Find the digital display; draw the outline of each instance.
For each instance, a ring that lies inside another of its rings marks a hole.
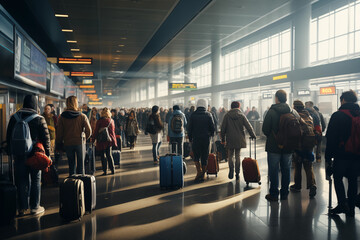
[[[73,77],[92,77],[94,76],[94,72],[70,72],[70,76]]]
[[[58,58],[58,63],[61,64],[86,64],[91,65],[92,63],[92,58]]]
[[[63,96],[64,94],[65,83],[64,82],[64,75],[62,71],[54,64],[51,64],[51,75],[50,88],[50,92],[58,95]]]
[[[77,86],[75,86],[75,85],[72,81],[72,80],[67,77],[65,77],[66,81],[65,79],[65,98],[66,98],[70,96],[76,96],[76,90]]]
[[[15,47],[14,45],[15,52],[14,69],[15,67],[14,75],[15,79],[19,80],[29,85],[42,89],[46,89],[47,75],[47,58],[46,54],[29,39],[22,34],[16,30],[15,33]]]
[[[309,96],[310,94],[310,90],[298,90],[297,94],[298,93],[297,95],[300,96]]]
[[[196,90],[197,88],[197,84],[195,83],[169,83],[169,90],[177,90],[181,91],[188,90]]]
[[[320,95],[329,95],[336,94],[336,90],[335,86],[330,86],[332,87],[321,87],[320,90]]]
[[[263,99],[272,99],[273,98],[274,94],[270,93],[263,93]]]

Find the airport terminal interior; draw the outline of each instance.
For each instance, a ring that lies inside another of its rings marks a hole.
[[[134,147],[128,147],[126,136],[120,155],[120,163],[116,166],[114,174],[103,175],[100,157],[95,156],[96,206],[92,213],[87,213],[79,220],[67,222],[59,214],[59,188],[69,174],[68,160],[64,152],[56,162],[59,184],[41,184],[41,204],[46,210],[40,214],[17,214],[11,222],[0,226],[0,239],[270,239],[360,239],[360,207],[355,207],[355,217],[328,214],[329,207],[336,207],[338,203],[334,187],[326,178],[325,169],[326,127],[323,132],[319,157],[313,163],[317,192],[315,197],[309,198],[304,170],[301,191],[291,191],[286,200],[268,201],[265,197],[269,192],[268,154],[265,150],[266,137],[262,131],[263,122],[267,111],[275,101],[275,93],[282,88],[287,94],[287,103],[291,106],[295,100],[312,101],[322,114],[326,124],[341,105],[340,96],[351,89],[360,96],[360,0],[0,0],[0,110],[1,176],[7,176],[12,164],[12,158],[5,149],[8,123],[13,114],[22,109],[25,95],[36,95],[39,114],[43,114],[47,105],[53,106],[53,113],[58,116],[66,109],[67,97],[76,96],[82,111],[107,108],[116,110],[133,110],[141,117],[155,105],[167,110],[176,105],[185,113],[203,99],[214,114],[220,117],[228,111],[234,101],[240,102],[241,111],[246,114],[254,109],[259,116],[249,120],[256,134],[256,146],[246,133],[247,147],[241,149],[240,158],[252,157],[257,159],[262,183],[245,183],[242,166],[239,180],[229,178],[228,158],[218,159],[219,170],[216,175],[207,174],[204,181],[194,181],[197,171],[192,156],[183,156],[187,167],[183,187],[174,189],[160,188],[160,166],[153,161],[152,140],[146,133],[146,124],[138,119],[140,130]],[[161,134],[160,157],[170,153],[168,122]],[[210,147],[216,155],[215,141],[220,141],[220,119]],[[294,163],[292,163],[290,185],[294,184]],[[2,205],[10,204],[0,199]]]

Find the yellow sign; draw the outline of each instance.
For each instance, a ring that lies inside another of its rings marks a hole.
[[[197,83],[169,83],[169,90],[196,90],[197,88]]]
[[[92,77],[94,76],[94,72],[70,72],[70,76],[75,77]]]
[[[84,89],[85,88],[89,88],[94,89],[94,85],[80,85],[80,88]]]
[[[320,88],[320,95],[329,95],[336,94],[336,90],[335,86],[330,86],[332,87],[324,87]]]
[[[90,102],[87,104],[92,105],[102,105],[102,102]]]
[[[82,92],[87,93],[96,93],[96,90],[85,90]]]
[[[288,79],[287,78],[287,74],[283,74],[285,75],[274,76],[273,79],[274,80]]]

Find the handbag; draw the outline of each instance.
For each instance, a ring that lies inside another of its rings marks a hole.
[[[112,142],[112,140],[110,136],[109,131],[108,129],[110,125],[112,120],[110,120],[110,122],[108,126],[106,127],[104,127],[99,130],[99,133],[97,137],[97,141],[100,142]]]
[[[38,142],[34,145],[33,150],[33,154],[28,158],[27,159],[25,164],[29,166],[31,168],[37,170],[43,170],[44,172],[48,172],[49,168],[52,164],[52,160],[45,154],[45,150],[42,143]]]

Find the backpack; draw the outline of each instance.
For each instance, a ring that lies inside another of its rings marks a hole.
[[[31,137],[30,129],[28,123],[37,117],[39,117],[39,115],[35,113],[28,117],[24,119],[20,118],[19,114],[15,112],[14,116],[16,120],[16,122],[13,129],[11,139],[11,153],[15,156],[20,156],[27,155],[32,152],[33,145],[33,141]]]
[[[299,119],[294,114],[293,110],[292,109],[290,113],[282,114],[280,117],[279,126],[279,130],[275,137],[277,143],[279,148],[282,149],[293,151],[293,150],[300,149],[301,145],[302,130],[301,128]]]
[[[97,138],[97,141],[100,142],[104,143],[105,142],[111,142],[112,140],[110,136],[109,131],[108,129],[112,121],[111,119],[110,122],[107,127],[100,128]]]
[[[178,114],[174,115],[171,121],[171,129],[173,132],[178,134],[183,132],[183,119],[182,115]]]
[[[302,133],[301,140],[301,150],[312,151],[316,144],[316,137],[314,131],[313,123],[312,119],[308,116],[300,113],[301,118],[300,120],[300,124]]]
[[[147,132],[151,134],[156,134],[156,130],[155,123],[154,119],[151,117],[150,117],[146,127],[146,132]]]
[[[351,132],[351,134],[345,144],[344,142],[345,148],[345,152],[348,152],[356,155],[360,155],[360,116],[353,116],[350,112],[349,110],[339,110],[342,112],[351,117],[352,121]]]

